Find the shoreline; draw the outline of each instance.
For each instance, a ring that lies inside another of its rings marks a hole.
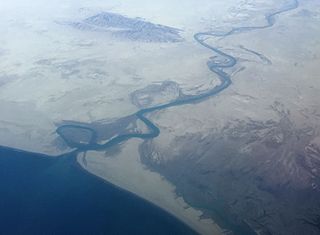
[[[183,198],[178,196],[175,192],[175,188],[172,184],[159,174],[148,169],[139,159],[140,155],[138,149],[141,140],[132,140],[125,143],[120,153],[118,153],[116,158],[105,156],[103,152],[87,152],[86,157],[82,154],[78,154],[77,158],[77,162],[82,169],[106,182],[115,186],[122,190],[127,191],[143,199],[164,210],[195,231],[200,234],[208,235],[211,234],[223,234],[222,229],[211,219],[206,218],[206,219],[201,218],[203,214],[201,210],[194,208],[185,202]]]

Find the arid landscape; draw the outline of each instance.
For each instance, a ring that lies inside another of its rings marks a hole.
[[[75,150],[78,163],[90,173],[153,203],[172,214],[201,234],[320,234],[320,82],[318,73],[320,61],[320,3],[315,0],[287,0],[275,1],[253,0],[203,1],[188,0],[183,3],[167,0],[152,4],[142,0],[132,3],[127,1],[89,2],[83,0],[77,9],[73,8],[75,2],[70,1],[62,8],[57,2],[47,6],[35,0],[35,9],[42,6],[43,12],[35,16],[31,9],[22,15],[18,13],[26,9],[21,1],[14,16],[6,14],[9,4],[0,9],[0,24],[9,24],[10,28],[0,27],[1,38],[0,55],[0,145],[57,157]]]

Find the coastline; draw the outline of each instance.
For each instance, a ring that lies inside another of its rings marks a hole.
[[[106,155],[102,152],[90,151],[85,155],[81,153],[77,156],[77,160],[80,166],[86,171],[95,176],[124,190],[134,194],[144,199],[169,213],[200,234],[208,235],[211,234],[223,234],[222,230],[213,220],[206,218],[201,218],[203,212],[187,204],[182,197],[178,197],[175,191],[175,187],[158,173],[150,171],[146,166],[141,163],[138,148],[142,140],[131,140],[123,144],[120,154],[119,152],[116,158]]]
[[[50,234],[58,232],[60,234],[103,234],[107,233],[114,234],[150,234],[157,230],[159,234],[184,234],[193,235],[197,233],[180,221],[154,205],[130,193],[120,189],[83,170],[76,161],[76,154],[71,154],[58,158],[53,158],[49,156],[41,156],[28,152],[15,150],[7,148],[0,148],[0,163],[1,169],[0,174],[2,199],[0,204],[1,232],[5,234]]]

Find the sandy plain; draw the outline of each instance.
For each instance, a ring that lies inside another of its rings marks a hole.
[[[139,109],[131,102],[130,94],[149,85],[169,80],[177,83],[186,94],[200,92],[220,83],[206,66],[207,59],[213,56],[211,52],[197,44],[193,39],[193,34],[200,31],[217,30],[224,31],[234,26],[264,24],[264,14],[281,5],[280,1],[223,1],[203,1],[201,5],[196,1],[163,1],[153,4],[141,0],[133,2],[113,1],[103,5],[98,1],[68,1],[63,4],[57,1],[47,5],[36,0],[32,9],[22,1],[17,1],[13,4],[6,3],[1,7],[0,40],[0,110],[0,145],[44,153],[54,156],[72,150],[58,144],[61,140],[55,132],[56,127],[65,120],[90,123],[103,120],[108,122],[134,113]],[[290,120],[297,129],[313,128],[314,132],[309,142],[317,141],[319,112],[318,92],[320,86],[317,73],[319,62],[319,4],[315,1],[303,1],[299,9],[281,16],[273,28],[237,35],[223,39],[208,39],[215,45],[238,57],[240,62],[231,72],[233,83],[230,89],[217,96],[202,103],[173,108],[153,114],[152,119],[161,128],[161,135],[152,142],[155,161],[168,164],[180,155],[185,142],[179,140],[185,138],[187,143],[211,138],[212,133],[218,133],[231,123],[241,121],[247,123],[253,120],[259,122],[280,121],[282,110],[290,110]],[[131,140],[120,146],[117,156],[108,156],[108,152],[87,152],[85,160],[79,155],[79,163],[88,171],[116,185],[132,192],[158,205],[176,216],[204,235],[222,231],[212,219],[204,218],[202,209],[190,205],[187,194],[179,192],[179,182],[172,180],[156,167],[141,161],[138,148],[142,141]],[[170,44],[148,44],[118,40],[99,32],[85,32],[60,26],[57,22],[82,19],[100,11],[111,11],[133,17],[142,17],[150,21],[182,29],[185,42]],[[295,187],[313,187],[313,182],[296,180]],[[271,64],[247,51],[243,47],[261,53]],[[295,164],[290,168],[283,178],[295,175]],[[283,154],[283,162],[288,163],[288,158]],[[14,7],[14,15],[8,13]],[[251,151],[247,147],[240,151]],[[202,153],[193,152],[194,156]]]

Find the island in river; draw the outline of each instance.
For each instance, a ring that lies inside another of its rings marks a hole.
[[[291,234],[305,232],[312,234],[319,234],[318,205],[319,113],[317,69],[319,46],[319,3],[315,1],[225,1],[204,1],[201,6],[195,1],[189,0],[182,4],[174,0],[146,5],[142,0],[134,3],[124,2],[119,7],[95,2],[76,11],[71,10],[74,3],[70,0],[64,10],[57,6],[49,8],[59,10],[59,17],[54,19],[47,6],[37,3],[42,10],[41,21],[25,20],[26,15],[32,19],[32,10],[26,12],[12,21],[12,15],[4,12],[2,24],[10,24],[9,30],[4,33],[5,47],[0,55],[7,61],[2,64],[4,82],[0,88],[0,104],[4,114],[1,118],[1,144],[17,148],[59,157],[65,153],[77,154],[77,160],[84,169],[163,208],[202,234],[218,234],[226,231],[236,234]],[[26,40],[22,44],[9,39],[17,34],[17,27]],[[26,11],[22,4],[15,12]],[[3,9],[11,9],[9,4]]]

